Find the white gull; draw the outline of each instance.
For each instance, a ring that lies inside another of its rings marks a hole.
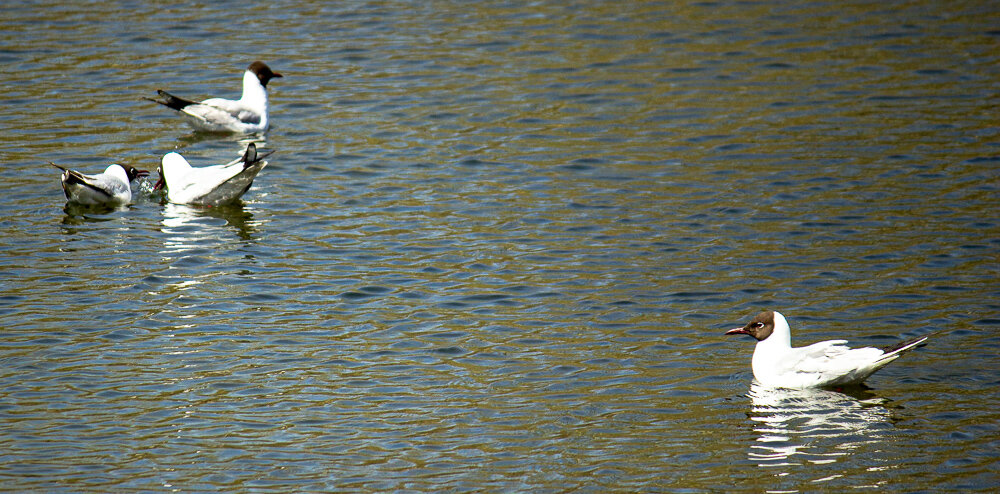
[[[243,92],[240,100],[231,100],[220,98],[213,98],[198,102],[177,97],[163,90],[156,91],[162,99],[144,98],[178,111],[187,117],[189,123],[196,129],[215,132],[233,132],[249,134],[265,132],[269,128],[268,110],[267,83],[273,78],[283,77],[282,75],[274,72],[263,62],[255,61],[248,67],[243,76]]]
[[[829,340],[802,347],[792,348],[790,329],[785,317],[777,311],[763,311],[752,319],[746,326],[729,330],[725,335],[746,334],[754,337],[757,341],[752,360],[752,368],[755,379],[762,385],[769,387],[795,388],[824,387],[858,384],[875,372],[896,359],[902,354],[925,342],[929,335],[916,338],[885,348],[866,347],[853,349],[845,345],[846,340]]]
[[[167,201],[177,204],[188,204],[214,206],[236,201],[249,189],[258,173],[269,163],[262,158],[269,156],[273,151],[264,155],[257,155],[255,143],[250,143],[242,157],[225,164],[195,168],[190,165],[186,159],[176,152],[170,152],[163,156],[158,172],[160,177],[153,190],[167,188]]]
[[[88,205],[122,205],[130,203],[132,198],[130,182],[138,177],[147,176],[149,171],[135,169],[131,166],[126,166],[115,164],[108,166],[102,174],[87,175],[50,162],[50,164],[62,170],[62,187],[68,201],[79,204]]]

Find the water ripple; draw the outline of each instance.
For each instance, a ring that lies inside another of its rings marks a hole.
[[[995,484],[997,312],[997,132],[991,104],[998,68],[989,5],[912,4],[884,12],[866,5],[724,4],[487,3],[470,10],[457,5],[276,3],[261,5],[243,25],[225,24],[227,4],[162,9],[157,16],[136,16],[115,5],[9,6],[0,35],[0,58],[19,67],[1,82],[5,201],[0,206],[0,326],[1,480],[8,489],[42,491],[183,490],[535,491],[798,490],[864,488],[986,490]],[[239,205],[206,209],[164,204],[144,181],[128,209],[81,209],[64,205],[57,174],[38,171],[49,160],[92,172],[114,161],[154,170],[162,153],[176,149],[200,164],[227,159],[246,146],[239,137],[198,134],[140,98],[162,87],[193,98],[238,95],[236,76],[246,64],[233,53],[255,53],[286,76],[269,87],[274,123],[264,145],[279,151]],[[869,391],[778,393],[749,388],[751,344],[722,339],[724,330],[762,307],[781,308],[793,318],[797,342],[846,337],[854,344],[881,345],[944,328],[953,330],[872,377]]]

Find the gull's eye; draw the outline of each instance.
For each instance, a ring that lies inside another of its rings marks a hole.
[[[758,328],[756,329],[762,328],[764,327],[764,323],[761,322],[757,322],[754,324],[754,328]]]

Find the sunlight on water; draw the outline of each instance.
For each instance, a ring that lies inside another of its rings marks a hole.
[[[855,489],[985,491],[997,486],[998,386],[998,163],[996,9],[990,2],[875,4],[640,2],[325,3],[275,0],[234,21],[233,4],[159,7],[155,15],[114,3],[5,6],[0,26],[0,60],[12,68],[0,82],[4,201],[0,202],[0,424],[0,486],[22,492],[215,491],[620,491],[816,492]],[[864,390],[775,391],[751,385],[751,343],[726,340],[725,329],[767,307],[794,317],[796,345],[843,337],[853,346],[876,345],[949,329],[870,378]],[[242,70],[257,58],[285,76],[268,84],[272,128],[265,138],[195,132],[171,111],[144,99],[163,89],[188,98],[239,97]],[[170,205],[152,187],[162,155],[176,150],[197,167],[226,162],[242,154],[249,142],[276,152],[238,205],[210,208]],[[50,161],[90,172],[116,162],[155,172],[137,185],[131,206],[114,209],[67,206]]]

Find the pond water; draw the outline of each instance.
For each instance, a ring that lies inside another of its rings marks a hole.
[[[0,133],[0,281],[0,485],[8,491],[368,491],[608,492],[697,491],[993,490],[1000,482],[1000,124],[1000,16],[991,2],[824,3],[820,2],[300,2],[277,0],[252,7],[225,1],[161,9],[139,2],[27,3],[0,7]],[[226,162],[242,153],[245,137],[195,133],[170,111],[142,99],[161,88],[189,98],[238,97],[242,70],[258,58],[285,76],[270,83],[272,130],[255,142],[276,152],[240,204],[212,209],[165,205],[144,180],[132,206],[109,211],[68,208],[51,161],[90,173],[116,161],[154,171],[162,154],[178,150],[197,166]],[[883,344],[948,329],[852,390],[775,391],[752,385],[752,340],[721,335],[766,307],[788,316],[797,345],[844,337],[854,346]]]

